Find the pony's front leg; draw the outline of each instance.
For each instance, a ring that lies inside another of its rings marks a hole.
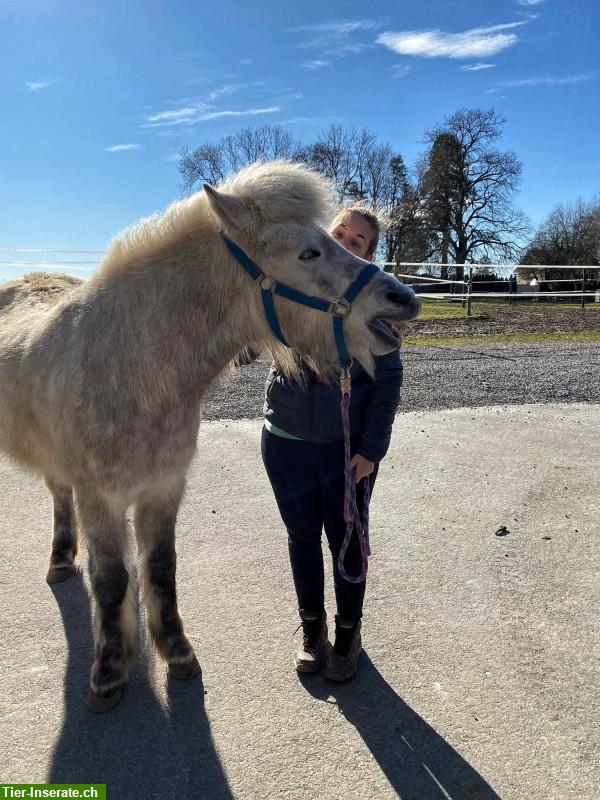
[[[76,487],[77,502],[80,522],[88,544],[92,590],[95,603],[95,658],[91,671],[87,707],[89,711],[100,712],[107,711],[120,701],[121,687],[126,680],[128,666],[132,657],[136,623],[135,599],[125,564],[125,554],[127,546],[126,507],[121,505],[116,498],[110,503],[95,493]]]
[[[177,512],[183,492],[183,480],[174,487],[154,492],[147,492],[139,498],[136,506],[135,525],[138,548],[142,561],[143,589],[150,631],[160,654],[168,664],[169,676],[179,680],[187,680],[201,673],[201,669],[190,643],[184,633],[177,606],[176,589],[175,525]]]
[[[45,477],[45,483],[53,498],[53,531],[52,548],[49,567],[46,577],[47,584],[54,584],[65,580],[77,572],[74,562],[78,551],[78,538],[73,503],[73,493],[71,487],[61,485],[52,479]]]

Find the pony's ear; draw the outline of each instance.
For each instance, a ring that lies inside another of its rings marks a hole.
[[[220,192],[209,185],[205,184],[204,189],[208,199],[211,209],[221,223],[231,230],[236,230],[242,232],[251,227],[254,220],[250,210],[243,201],[234,196]]]

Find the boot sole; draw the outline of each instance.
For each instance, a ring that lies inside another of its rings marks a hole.
[[[356,657],[354,669],[349,673],[342,673],[333,671],[328,663],[325,664],[324,677],[329,680],[334,682],[341,683],[347,682],[353,679],[356,675],[358,671],[358,667],[361,653],[362,653],[362,643]]]
[[[322,663],[317,663],[315,667],[311,664],[304,664],[301,662],[295,662],[295,668],[298,673],[303,674],[314,674],[320,671],[322,667]]]
[[[325,656],[321,653],[319,657],[314,662],[305,662],[295,657],[294,662],[295,668],[298,673],[307,674],[313,674],[322,670],[325,664]]]
[[[327,680],[338,683],[343,683],[348,682],[355,678],[357,673],[357,669],[349,675],[335,675],[331,674],[324,670],[324,676]]]

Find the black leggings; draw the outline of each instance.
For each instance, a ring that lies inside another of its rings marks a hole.
[[[289,439],[272,434],[264,427],[262,433],[262,452],[263,460],[284,523],[287,529],[290,560],[299,607],[310,612],[320,612],[324,607],[324,573],[321,536],[324,526],[333,561],[334,583],[338,615],[344,619],[355,620],[361,618],[366,581],[356,584],[348,582],[339,575],[337,561],[346,531],[346,525],[343,516],[344,482],[344,441],[324,444]],[[357,534],[354,532],[344,560],[346,571],[351,575],[359,574],[362,563]],[[357,486],[358,508],[362,518],[364,489],[362,480]],[[376,462],[374,470],[369,477],[372,491],[379,466]],[[351,457],[355,454],[358,440],[351,440]]]

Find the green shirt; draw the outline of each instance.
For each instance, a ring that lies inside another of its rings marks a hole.
[[[298,440],[302,440],[301,438],[293,435],[272,424],[269,420],[265,419],[264,424],[267,430],[271,433],[285,438]]]

